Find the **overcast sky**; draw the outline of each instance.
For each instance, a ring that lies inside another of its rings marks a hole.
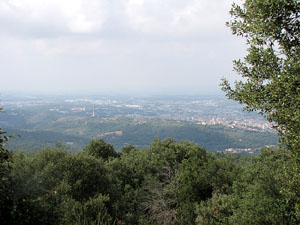
[[[238,78],[232,70],[232,60],[245,56],[245,48],[243,39],[232,36],[230,29],[225,26],[225,22],[230,19],[229,12],[233,0],[76,0],[0,0],[0,49],[1,87],[2,91],[72,92],[77,93],[93,92],[104,93],[145,93],[174,94],[215,93],[219,92],[219,85],[221,77],[232,79]]]

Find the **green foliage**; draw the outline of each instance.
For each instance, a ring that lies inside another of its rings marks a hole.
[[[299,133],[300,127],[300,67],[299,63],[300,51],[300,2],[292,0],[281,1],[275,0],[246,0],[242,7],[234,4],[232,8],[231,13],[233,20],[227,24],[232,28],[233,34],[245,37],[249,46],[248,51],[248,55],[242,60],[234,61],[234,70],[246,80],[235,83],[235,89],[231,88],[227,80],[223,81],[222,86],[228,97],[246,105],[245,108],[250,111],[256,110],[265,115],[270,122],[273,122],[279,133],[283,137],[283,141],[290,148],[296,151],[300,150],[300,137]]]
[[[291,162],[293,161],[286,150],[274,150],[270,149],[264,151],[252,160],[241,166],[240,174],[234,182],[231,190],[227,193],[216,193],[209,199],[205,202],[201,202],[196,208],[197,219],[196,220],[197,224],[283,224],[299,224],[294,206],[282,192],[282,188],[285,182],[291,178],[283,176],[286,170],[291,170],[292,166]]]
[[[248,158],[208,153],[197,145],[186,141],[177,142],[170,138],[163,140],[156,138],[148,148],[140,149],[131,145],[125,146],[120,154],[116,153],[111,145],[107,143],[102,139],[93,141],[79,154],[69,154],[61,145],[57,145],[58,149],[47,148],[32,154],[17,153],[10,156],[9,160],[3,161],[2,166],[6,165],[7,173],[2,177],[1,190],[1,215],[3,224],[60,224],[64,225],[73,224],[173,224],[295,224],[299,223],[295,207],[297,196],[286,197],[292,192],[283,192],[285,185],[290,187],[289,183],[285,184],[285,180],[290,181],[293,176],[293,160],[286,151],[265,150],[258,157]]]
[[[179,187],[178,193],[179,203],[181,206],[182,219],[181,223],[187,224],[195,220],[194,210],[197,203],[210,199],[214,193],[228,193],[230,190],[234,180],[238,177],[237,175],[239,171],[234,162],[228,158],[216,158],[213,154],[207,153],[202,149],[197,149],[197,145],[192,147],[189,152],[189,157],[183,160],[180,166]],[[189,220],[185,219],[189,218]]]
[[[66,219],[66,224],[91,225],[99,225],[112,224],[112,219],[108,212],[106,207],[106,203],[109,202],[109,197],[101,194],[99,194],[99,195],[93,198],[91,198],[87,201],[83,203],[78,202],[70,201],[69,205],[70,209],[69,207],[70,212],[73,212],[68,216],[70,216],[67,221]]]
[[[11,153],[9,153],[9,152],[5,147],[5,143],[13,136],[7,136],[3,135],[7,132],[2,131],[1,127],[0,129],[0,164],[4,163],[5,162],[9,161],[10,157],[11,157]],[[0,112],[3,112],[3,110],[0,106]],[[3,173],[0,169],[0,174],[4,173],[4,170]]]
[[[15,156],[5,149],[4,144],[13,136],[1,136],[6,133],[0,129],[0,210],[1,224],[11,224],[9,225],[18,224],[52,224],[53,222],[52,218],[55,218],[54,214],[49,217],[51,213],[49,207],[45,207],[39,202],[34,200],[36,197],[36,188],[25,186],[23,182],[20,182],[20,177],[24,175],[23,173],[15,173],[15,167],[18,166],[17,156]],[[24,176],[21,181],[26,181]]]
[[[112,145],[107,143],[102,139],[98,139],[96,140],[91,140],[88,146],[86,146],[83,150],[83,152],[88,154],[97,158],[101,158],[105,160],[106,160],[110,157],[117,157],[118,155],[114,150],[113,146]]]
[[[288,171],[282,171],[282,176],[287,178],[286,185],[281,187],[282,194],[284,194],[289,205],[294,208],[297,224],[300,220],[300,175],[300,98],[300,66],[299,62],[300,54],[300,2],[293,0],[277,1],[279,0],[246,0],[242,7],[234,4],[232,8],[231,13],[233,20],[227,24],[232,28],[233,34],[245,37],[249,46],[248,51],[248,55],[242,60],[234,61],[234,70],[240,75],[245,78],[243,81],[235,82],[235,88],[232,88],[227,80],[223,79],[222,88],[228,97],[246,105],[245,108],[249,111],[257,110],[273,123],[281,138],[282,145],[292,152],[294,158],[291,176]],[[267,210],[267,205],[261,207]]]
[[[229,219],[233,212],[232,211],[232,200],[231,196],[224,194],[217,194],[215,193],[211,198],[204,202],[204,201],[197,205],[196,208],[195,213],[197,214],[196,223],[196,224],[201,225],[215,225],[230,224]]]
[[[83,154],[76,155],[69,155],[66,151],[61,149],[54,150],[47,148],[33,155],[15,154],[12,160],[11,178],[13,197],[14,209],[11,213],[16,221],[26,221],[28,218],[31,224],[35,221],[40,224],[54,224],[60,221],[59,224],[66,224],[75,223],[77,214],[86,208],[89,211],[84,213],[86,219],[98,221],[101,213],[101,220],[111,220],[107,211],[110,207],[108,203],[109,199],[109,195],[114,196],[110,178],[103,160]],[[97,211],[97,218],[95,217]]]
[[[291,162],[287,153],[283,150],[279,151],[268,150],[262,152],[254,161],[244,168],[241,179],[234,184],[233,189],[233,216],[230,218],[231,224],[297,224],[293,217],[293,214],[288,207],[287,200],[281,192],[282,186],[285,181],[284,177],[282,175],[285,169],[290,169],[291,167],[289,163]]]
[[[34,154],[14,154],[12,158],[7,189],[10,202],[6,207],[10,216],[5,224],[131,224],[261,224],[298,224],[298,219],[294,204],[283,190],[293,175],[293,159],[286,150],[264,150],[259,156],[242,159],[228,155],[217,155],[207,152],[195,144],[186,141],[177,142],[173,139],[166,139],[162,141],[157,138],[151,143],[149,148],[140,149],[130,146],[117,157],[105,160],[101,157],[81,153],[74,155],[68,153],[63,149],[46,149]]]
[[[123,146],[121,150],[122,155],[123,154],[127,154],[134,150],[138,149],[132,145],[125,145],[127,146]]]
[[[7,224],[7,222],[11,217],[10,212],[13,206],[12,200],[11,198],[12,193],[10,187],[10,165],[11,153],[6,150],[5,147],[5,143],[8,139],[6,136],[2,136],[6,133],[5,132],[1,130],[1,127],[0,130],[0,218],[4,218],[2,220],[4,224]],[[0,112],[2,112],[2,108],[0,108]]]
[[[235,163],[226,157],[222,158],[217,158],[195,144],[184,141],[179,143],[172,139],[166,139],[162,141],[157,138],[151,143],[149,148],[145,148],[141,150],[133,148],[128,152],[122,152],[119,158],[109,161],[109,165],[115,186],[120,197],[115,205],[118,219],[120,219],[127,224],[193,224],[196,217],[194,213],[194,208],[195,204],[208,198],[215,192],[226,192],[232,184],[236,173],[237,173]]]

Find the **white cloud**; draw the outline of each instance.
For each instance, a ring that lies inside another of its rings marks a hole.
[[[7,30],[12,23],[19,27],[24,26],[30,29],[41,29],[41,27],[48,28],[48,32],[58,32],[59,29],[65,36],[69,33],[78,33],[87,34],[96,32],[100,32],[104,24],[113,25],[118,27],[105,27],[109,29],[122,29],[130,31],[133,30],[138,33],[146,33],[151,35],[166,36],[174,35],[177,36],[184,36],[196,33],[205,33],[207,29],[214,29],[224,27],[224,22],[228,16],[228,11],[230,7],[231,1],[227,0],[212,1],[206,0],[183,0],[179,1],[169,0],[120,0],[117,2],[107,0],[12,0],[0,0],[0,18],[7,21]],[[23,28],[18,31],[22,32]]]
[[[0,15],[9,21],[10,20],[16,23],[19,23],[26,26],[32,27],[32,25],[45,26],[58,27],[63,27],[68,31],[74,33],[89,33],[101,28],[107,16],[107,1],[89,0],[88,2],[83,0],[1,0],[0,9]]]
[[[208,29],[210,30],[224,27],[225,20],[228,16],[228,11],[232,2],[227,0],[221,1],[193,0],[179,1],[175,4],[173,0],[153,0],[149,1],[137,0],[129,0],[126,5],[126,11],[130,25],[136,30],[148,33],[154,33],[158,35],[162,34],[179,35],[188,35],[198,33],[205,33]]]
[[[166,89],[169,84],[174,89],[180,87],[197,89],[197,85],[202,86],[209,85],[218,87],[220,76],[226,76],[231,73],[232,66],[231,62],[232,58],[238,58],[243,50],[243,44],[238,40],[232,38],[229,29],[225,27],[225,22],[229,17],[228,12],[230,8],[231,0],[220,0],[216,1],[204,0],[94,0],[0,0],[0,60],[3,64],[0,69],[10,76],[3,77],[7,87],[36,89],[43,88],[54,88],[87,89],[92,88],[96,90],[98,86],[122,90],[138,88],[142,90],[155,90],[161,88]],[[17,80],[23,82],[13,83]]]

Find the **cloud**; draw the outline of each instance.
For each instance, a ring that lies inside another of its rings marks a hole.
[[[120,42],[139,42],[143,39],[143,43],[166,42],[178,42],[184,45],[190,42],[197,42],[201,41],[206,42],[218,39],[221,37],[220,33],[224,32],[225,28],[224,23],[231,1],[225,0],[216,2],[212,2],[207,0],[183,0],[179,1],[167,0],[121,0],[117,1],[103,0],[91,0],[87,1],[81,0],[0,0],[0,24],[2,28],[0,33],[7,35],[9,39],[23,40],[27,43],[29,39],[34,40],[36,50],[45,55],[51,56],[68,52],[81,51],[86,53],[98,50],[101,51],[105,48],[103,44],[98,44],[107,41],[109,46],[111,41]],[[181,46],[181,49],[189,47]]]
[[[48,30],[48,33],[55,32],[59,30],[63,30],[65,34],[70,33],[89,33],[100,29],[104,22],[107,16],[107,1],[103,1],[91,0],[87,1],[79,0],[1,0],[0,5],[0,17],[2,21],[6,21],[6,26],[4,30],[11,31],[11,24],[14,29],[15,27],[14,33],[18,35],[18,33],[16,29],[19,28],[19,36],[24,32],[25,34],[36,33],[34,29]],[[24,31],[28,28],[29,32]]]
[[[4,73],[10,75],[3,78],[8,87],[34,89],[92,89],[97,90],[98,86],[109,89],[127,90],[131,89],[150,90],[167,89],[168,85],[175,90],[180,87],[185,89],[192,88],[197,89],[197,86],[218,86],[220,76],[231,73],[231,60],[240,56],[243,49],[243,43],[233,38],[225,24],[229,17],[228,13],[232,0],[209,1],[202,0],[91,0],[0,0],[0,61],[4,63],[1,68]]]
[[[0,0],[0,16],[1,20],[6,22],[1,22],[4,27],[4,31],[13,31],[15,35],[44,34],[39,30],[44,30],[45,36],[51,37],[51,31],[53,32],[52,36],[62,35],[85,34],[105,33],[112,30],[116,31],[111,33],[118,33],[118,30],[127,30],[127,33],[132,32],[144,34],[148,34],[152,36],[186,36],[197,33],[204,33],[208,30],[224,27],[224,23],[231,1],[226,0],[220,1],[196,0],[183,0],[179,1],[169,0],[121,0],[117,1],[101,0],[91,0],[87,1],[81,0]]]
[[[126,11],[130,25],[136,30],[147,33],[153,33],[167,35],[189,35],[197,33],[205,33],[205,31],[219,28],[224,26],[224,20],[226,17],[231,1],[219,1],[195,0],[177,1],[175,2],[171,0],[153,0],[149,1],[141,0],[129,0],[126,5]]]

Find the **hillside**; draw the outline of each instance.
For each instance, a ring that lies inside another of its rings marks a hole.
[[[209,152],[222,151],[230,148],[239,149],[255,149],[260,148],[266,145],[276,145],[277,141],[277,135],[271,132],[255,131],[228,127],[221,125],[201,125],[193,122],[151,119],[113,118],[109,119],[71,116],[69,117],[52,118],[47,116],[45,121],[43,114],[25,118],[26,129],[4,127],[8,133],[21,135],[15,138],[8,144],[8,149],[13,150],[34,151],[39,150],[41,146],[53,146],[54,143],[61,142],[71,151],[79,152],[92,139],[102,138],[109,143],[113,144],[116,150],[120,150],[122,146],[129,144],[139,147],[146,147],[156,137],[163,139],[169,137],[174,138],[179,141],[182,140],[188,140],[206,148]]]

